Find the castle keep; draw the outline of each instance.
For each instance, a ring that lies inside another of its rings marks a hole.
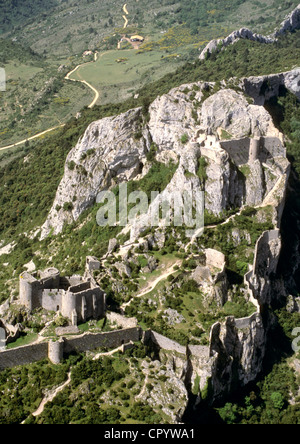
[[[20,275],[20,300],[21,304],[31,311],[37,308],[43,308],[49,311],[58,311],[75,325],[79,322],[84,322],[89,319],[98,319],[105,316],[105,294],[95,282],[90,273],[91,269],[95,269],[95,263],[94,258],[87,258],[87,270],[84,279],[80,276],[65,277],[61,277],[59,271],[55,268],[49,268],[44,271],[40,271],[32,274],[25,272]]]

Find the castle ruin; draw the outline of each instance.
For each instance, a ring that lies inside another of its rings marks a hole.
[[[236,166],[253,163],[257,160],[264,164],[268,159],[272,159],[278,157],[286,157],[286,149],[278,132],[278,136],[270,137],[266,137],[261,135],[259,130],[255,129],[253,137],[247,137],[236,139],[232,138],[227,140],[222,140],[218,136],[207,134],[207,130],[198,130],[193,142],[200,146],[201,156],[205,156],[216,162],[226,152]]]
[[[95,258],[88,257],[86,271],[84,278],[80,276],[64,277],[60,276],[60,272],[55,268],[49,268],[44,271],[39,271],[36,273],[32,273],[25,272],[20,275],[20,301],[30,312],[37,308],[42,308],[48,311],[60,312],[64,317],[69,319],[74,326],[79,322],[85,322],[89,319],[99,319],[105,316],[106,296],[94,280],[92,276],[91,271],[99,268],[100,264]]]

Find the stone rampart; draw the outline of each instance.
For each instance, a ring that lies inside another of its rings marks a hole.
[[[58,364],[64,354],[68,354],[72,352],[83,352],[95,349],[100,347],[115,348],[131,342],[139,342],[141,339],[141,329],[138,327],[114,331],[101,333],[86,333],[78,337],[69,339],[65,338],[55,342],[54,341],[38,343],[6,350],[0,352],[0,370],[33,363],[44,359],[49,358],[53,362]]]
[[[11,368],[16,366],[29,364],[48,358],[48,343],[46,342],[44,343],[39,343],[25,346],[7,350],[0,352],[0,369]]]
[[[244,138],[242,139],[234,139],[226,141],[221,141],[220,143],[222,148],[228,153],[230,157],[237,166],[242,165],[248,163],[249,159],[250,145],[251,138]]]
[[[258,313],[256,312],[251,315],[251,316],[243,318],[235,319],[235,325],[237,329],[243,329],[251,327],[252,322],[255,322],[257,319]]]
[[[64,339],[64,353],[81,352],[95,349],[101,347],[111,348],[115,348],[131,341],[136,342],[140,341],[141,337],[141,328],[129,328],[131,329],[126,329],[103,333],[94,334],[90,333],[86,333],[81,336],[71,339]]]

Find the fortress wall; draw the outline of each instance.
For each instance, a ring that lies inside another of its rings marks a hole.
[[[82,282],[82,277],[78,275],[73,275],[75,276],[70,276],[72,277],[67,278],[69,282],[69,284],[68,288],[71,287],[80,285]]]
[[[98,288],[89,289],[72,295],[75,300],[75,307],[79,320],[82,319],[83,321],[83,301],[85,298],[85,315],[86,319],[94,317],[94,297],[97,304],[98,311],[97,309],[97,314],[99,317],[104,315],[105,309],[104,304],[105,302],[104,293]],[[70,310],[69,318],[73,312]]]
[[[79,337],[72,339],[65,339],[64,344],[64,353],[81,352],[95,349],[100,347],[115,348],[120,346],[131,341],[136,342],[140,341],[141,337],[141,329],[138,327],[128,329],[120,330],[104,333],[93,334],[91,333],[86,333]]]
[[[29,364],[48,358],[48,342],[42,343],[34,344],[7,350],[0,352],[0,369],[11,368],[16,366]]]
[[[268,157],[285,157],[286,155],[286,149],[283,145],[281,141],[278,137],[264,137],[263,139],[264,143],[264,147],[263,152],[264,153],[268,155]]]
[[[142,342],[147,345],[150,342],[154,344],[163,350],[168,351],[175,352],[185,356],[185,357],[189,354],[196,357],[203,359],[208,359],[210,350],[208,346],[194,346],[192,345],[187,347],[183,346],[176,342],[152,330],[148,330],[143,333],[143,337]]]
[[[68,291],[67,291],[62,298],[61,312],[62,316],[67,318],[71,319],[72,314],[73,310],[76,310],[76,299],[73,294]]]
[[[253,322],[257,320],[258,313],[257,312],[246,318],[235,319],[235,325],[237,329],[242,329],[249,328]]]
[[[249,159],[250,145],[250,138],[246,138],[242,139],[237,139],[225,141],[221,141],[220,143],[222,148],[223,149],[227,152],[235,164],[239,166],[248,163]]]
[[[43,308],[50,311],[57,311],[57,309],[61,310],[62,304],[62,299],[63,295],[65,292],[64,290],[46,289],[47,290],[43,290],[42,295],[41,293],[40,303]]]
[[[150,339],[152,343],[159,346],[161,349],[169,351],[174,351],[181,354],[186,355],[186,347],[182,346],[176,342],[159,334],[154,331],[151,330],[149,335],[147,339],[149,340]]]
[[[75,294],[80,293],[91,288],[90,282],[83,282],[77,285],[69,287],[69,291]]]
[[[41,286],[45,289],[53,289],[58,288],[60,280],[60,274],[58,270],[56,269],[48,269],[44,271],[39,271],[40,276],[40,280]]]
[[[86,333],[79,337],[71,339],[62,339],[56,342],[51,341],[49,342],[37,343],[0,352],[0,370],[28,364],[43,360],[49,357],[53,362],[57,363],[61,360],[63,353],[82,352],[95,349],[101,347],[116,348],[131,341],[134,342],[139,342],[141,338],[141,329],[138,327],[134,328],[96,334]]]

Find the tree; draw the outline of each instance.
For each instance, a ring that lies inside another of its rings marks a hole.
[[[276,409],[281,411],[283,408],[285,403],[284,398],[280,392],[273,392],[271,395],[271,400],[274,407]]]

